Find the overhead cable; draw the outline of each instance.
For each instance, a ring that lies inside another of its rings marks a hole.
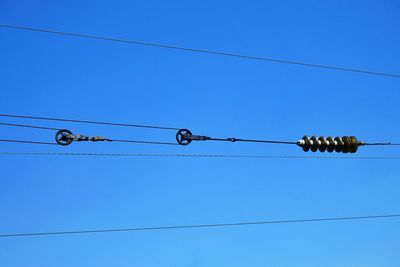
[[[147,141],[137,140],[130,140],[108,139],[103,141],[117,142],[130,143],[145,144],[164,145],[174,145],[174,146],[178,145],[178,144],[170,142]],[[5,142],[18,143],[29,144],[48,145],[59,145],[59,144],[55,142],[55,143],[40,141],[25,140],[5,139],[0,139],[0,142]]]
[[[163,48],[176,50],[190,52],[222,56],[232,57],[251,60],[266,61],[270,62],[279,63],[302,66],[307,67],[318,68],[349,72],[383,76],[390,77],[400,78],[400,74],[393,74],[389,73],[358,69],[353,68],[339,67],[327,65],[307,63],[305,62],[288,60],[264,57],[256,56],[234,53],[201,49],[192,48],[158,43],[137,41],[117,38],[100,36],[84,34],[54,30],[21,26],[4,24],[0,24],[0,27],[11,29],[15,29],[36,32],[48,33],[52,34],[68,36],[75,37],[117,42],[130,44],[144,46]]]
[[[23,124],[7,123],[0,122],[0,125],[5,126],[19,127],[28,128],[40,129],[47,130],[57,131],[61,129],[58,128],[48,127],[32,125]]]
[[[301,156],[279,155],[239,155],[217,154],[155,154],[133,153],[107,153],[75,152],[8,152],[2,151],[0,155],[7,156],[7,155],[12,156],[83,156],[106,157],[163,157],[172,158],[176,157],[181,158],[217,158],[240,159],[347,159],[370,160],[400,160],[400,157],[392,156],[394,157],[388,156]]]
[[[45,117],[32,116],[22,115],[4,114],[0,114],[0,118],[1,117],[19,118],[24,119],[44,120],[51,121],[58,121],[74,123],[94,124],[101,125],[118,126],[125,127],[146,128],[154,129],[167,130],[179,130],[180,128],[165,127],[161,126],[147,125],[136,124],[118,123],[111,122],[93,121],[84,120],[68,119],[63,118]]]
[[[383,215],[354,216],[344,217],[316,218],[304,219],[282,220],[260,221],[225,223],[202,224],[186,225],[157,226],[153,227],[144,227],[122,228],[103,229],[85,230],[62,231],[46,232],[33,232],[11,233],[0,234],[0,238],[23,237],[62,235],[92,234],[101,233],[108,233],[142,231],[169,230],[181,230],[185,229],[208,228],[236,227],[241,226],[269,225],[270,224],[288,224],[303,223],[322,222],[345,221],[365,220],[380,219],[399,218],[400,214],[387,214]]]
[[[51,130],[58,130],[55,135],[56,142],[60,145],[66,146],[75,141],[92,141],[94,142],[101,141],[151,144],[178,145],[186,146],[190,144],[194,141],[211,141],[234,142],[266,143],[271,144],[297,145],[302,148],[304,152],[312,151],[313,152],[318,152],[356,153],[360,146],[398,146],[398,143],[384,142],[379,142],[373,143],[360,141],[354,136],[339,136],[333,137],[329,136],[326,138],[322,136],[312,136],[311,138],[305,135],[300,140],[296,141],[273,140],[267,139],[246,139],[233,137],[229,138],[219,138],[202,135],[194,135],[189,129],[179,129],[176,134],[176,139],[177,143],[156,141],[140,140],[132,140],[112,139],[99,136],[92,137],[79,134],[73,134],[69,129],[61,129],[41,126],[0,122],[0,125],[6,126],[23,127]],[[21,115],[0,114],[0,117],[6,117],[30,119],[49,120],[83,123],[102,124],[122,126],[128,126],[137,127],[138,125],[107,122],[89,121],[75,120],[59,118],[41,117]],[[139,125],[141,127],[172,130],[178,128],[170,128],[157,126]]]
[[[29,144],[46,145],[59,145],[56,143],[47,142],[37,141],[23,140],[7,139],[0,139],[0,142],[5,142],[18,143]]]

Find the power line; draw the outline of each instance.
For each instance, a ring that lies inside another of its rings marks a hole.
[[[235,142],[245,142],[260,143],[279,144],[285,144],[296,145],[297,143],[298,142],[289,141],[285,141],[267,140],[261,140],[249,139],[231,138],[209,138],[208,140],[218,141]]]
[[[400,160],[400,157],[378,156],[299,156],[277,155],[237,155],[215,154],[155,154],[133,153],[95,153],[58,152],[0,152],[0,155],[21,156],[83,156],[106,157],[147,157],[186,158],[219,158],[242,159],[348,159],[371,160]]]
[[[30,144],[47,145],[59,145],[56,143],[45,142],[37,141],[20,140],[8,139],[0,139],[0,142],[4,142],[19,143]]]
[[[111,122],[93,121],[83,120],[67,119],[63,118],[45,117],[30,116],[24,115],[2,114],[0,114],[0,118],[1,117],[20,118],[25,119],[45,120],[50,121],[58,121],[75,123],[94,124],[101,125],[118,126],[125,127],[146,128],[154,129],[167,130],[179,130],[179,128],[165,127],[161,126],[145,125],[136,124],[116,123]]]
[[[40,126],[30,125],[22,124],[6,123],[0,122],[0,125],[5,126],[19,127],[28,128],[40,129],[49,130],[53,130],[57,131],[61,129],[57,128],[48,127]]]
[[[180,144],[169,142],[147,141],[135,140],[126,140],[112,139],[108,139],[105,141],[118,142],[130,143],[145,144],[164,145],[178,145]],[[24,140],[6,139],[0,139],[0,142],[5,142],[18,143],[29,144],[48,145],[58,145],[60,144],[47,142],[37,141]]]
[[[107,141],[115,142],[132,143],[149,144],[169,145],[179,145],[179,144],[171,142],[164,142],[152,141],[148,141],[130,140],[112,139],[107,139]]]
[[[107,41],[117,42],[131,44],[145,46],[163,48],[177,50],[182,51],[199,53],[215,55],[232,57],[244,59],[266,61],[277,63],[296,65],[308,67],[328,69],[333,70],[367,74],[383,76],[400,78],[400,74],[395,74],[350,68],[332,66],[326,65],[314,64],[297,61],[286,60],[255,56],[217,51],[202,49],[197,49],[193,48],[170,45],[159,43],[144,42],[117,38],[92,35],[60,31],[38,28],[27,27],[12,25],[0,24],[0,27],[14,29],[37,32],[47,33],[67,36],[85,38]]]
[[[246,142],[261,143],[278,144],[299,145],[299,141],[292,141],[270,140],[231,138],[220,138],[198,135],[193,135],[190,130],[184,129],[156,126],[143,125],[119,123],[95,121],[82,120],[47,117],[42,117],[22,115],[0,114],[0,117],[6,117],[26,119],[30,119],[54,121],[72,122],[77,123],[95,124],[117,126],[133,127],[148,128],[168,130],[178,130],[176,137],[177,143],[180,145],[188,145],[193,141],[205,141],[209,140],[213,141],[236,142]],[[176,143],[168,142],[133,140],[109,139],[104,138],[102,141],[109,141],[131,143],[155,144],[168,145],[177,145]],[[7,123],[0,122],[0,125],[6,126],[21,127],[50,130],[59,130],[59,128],[23,124]],[[358,142],[355,137],[349,137],[354,139],[357,147],[360,145],[375,146],[399,146],[399,143],[389,143],[391,142],[383,143],[384,142],[374,143]],[[317,142],[321,142],[318,146],[322,145],[327,146],[326,138],[319,137],[323,140]],[[306,143],[310,141],[308,137],[304,136],[302,141],[307,141]],[[341,142],[342,142],[344,137],[340,138]],[[83,142],[88,140],[79,140]],[[308,140],[304,140],[305,137]],[[68,131],[64,129],[63,131]],[[73,134],[69,131],[70,134]]]
[[[226,223],[205,224],[187,225],[164,226],[152,227],[119,228],[113,229],[82,230],[70,231],[44,232],[16,233],[0,234],[0,238],[15,237],[49,236],[52,235],[63,235],[86,234],[121,232],[144,231],[165,230],[189,229],[200,228],[205,228],[230,227],[259,225],[276,224],[302,223],[315,222],[343,221],[358,220],[384,219],[400,217],[400,214],[389,214],[387,215],[378,215],[360,216],[342,217],[320,218],[303,219],[285,220],[263,221],[242,222]]]

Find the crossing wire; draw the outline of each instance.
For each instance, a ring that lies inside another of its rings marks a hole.
[[[137,124],[115,123],[111,122],[93,121],[86,120],[66,119],[62,118],[46,117],[30,116],[24,115],[2,114],[0,114],[0,118],[1,117],[19,118],[24,119],[44,120],[51,121],[57,121],[75,123],[94,124],[101,125],[118,126],[125,127],[146,128],[154,129],[167,130],[179,130],[180,128],[165,127],[161,126],[145,125]]]
[[[77,156],[110,157],[158,157],[175,158],[173,157],[182,158],[217,158],[240,159],[338,159],[371,160],[400,160],[400,157],[392,156],[394,157],[386,156],[300,156],[278,155],[238,155],[216,154],[155,154],[133,153],[106,153],[74,152],[8,152],[2,151],[0,155],[7,156],[7,155],[12,156],[70,156],[74,157]]]
[[[48,127],[32,125],[23,124],[7,123],[0,122],[0,125],[5,126],[19,127],[28,128],[40,129],[47,130],[51,130],[56,131],[61,130],[58,128]]]
[[[47,142],[37,141],[23,140],[7,139],[0,139],[0,142],[5,142],[18,143],[29,144],[46,145],[59,145],[56,143]]]
[[[66,235],[88,234],[105,233],[125,232],[142,231],[169,230],[175,230],[207,228],[217,228],[228,227],[249,226],[261,225],[280,224],[291,224],[300,223],[321,222],[344,221],[364,220],[396,218],[400,217],[400,214],[386,214],[384,215],[353,216],[345,217],[315,218],[307,219],[280,220],[262,221],[241,222],[227,223],[202,224],[188,225],[175,225],[169,226],[147,227],[123,228],[107,229],[85,230],[66,231],[46,232],[38,232],[10,233],[0,234],[0,238],[23,237]]]
[[[121,39],[117,38],[100,36],[84,34],[54,30],[39,28],[28,27],[13,25],[4,24],[0,24],[0,27],[4,28],[22,30],[34,32],[38,32],[59,35],[74,37],[85,38],[99,40],[117,42],[130,44],[144,46],[162,48],[190,52],[222,56],[232,57],[251,60],[267,61],[270,62],[294,65],[302,66],[307,67],[327,69],[332,70],[349,72],[383,76],[390,77],[400,78],[400,74],[393,74],[352,68],[340,67],[333,66],[327,65],[315,64],[297,61],[279,59],[256,56],[226,52],[192,48],[158,43],[137,41],[133,40]]]

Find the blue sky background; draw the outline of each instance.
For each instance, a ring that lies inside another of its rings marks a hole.
[[[0,53],[1,113],[20,114],[160,125],[189,128],[195,133],[219,137],[233,137],[296,140],[304,135],[355,135],[366,141],[399,141],[399,79],[231,58],[5,29],[0,29]],[[323,159],[266,160],[262,159],[127,158],[0,156],[0,233],[131,227],[379,214],[400,212],[398,189],[400,185],[398,161],[378,161]],[[2,0],[0,4],[0,23],[44,28],[184,46],[400,74],[399,33],[400,4],[396,1],[246,1],[200,1],[12,1]],[[275,225],[229,228],[0,239],[0,266],[325,266],[400,266],[400,221],[396,219],[385,220]],[[299,148],[292,146],[205,142],[183,147],[96,143],[82,143],[64,147],[43,146],[1,143],[0,151],[41,152],[213,153],[257,155],[306,155]],[[42,125],[67,128],[77,133],[122,138],[174,141],[174,132],[48,122],[30,122]],[[1,127],[0,137],[52,141],[54,133],[46,131]],[[360,149],[359,156],[399,156],[398,147],[369,147]],[[2,118],[2,122],[28,122]]]

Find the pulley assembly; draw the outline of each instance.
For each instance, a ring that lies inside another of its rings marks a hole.
[[[64,146],[70,145],[73,141],[90,141],[94,142],[99,141],[112,141],[110,140],[100,136],[92,137],[82,135],[78,135],[72,134],[72,132],[66,129],[63,129],[56,132],[55,139],[57,143],[58,144]]]

